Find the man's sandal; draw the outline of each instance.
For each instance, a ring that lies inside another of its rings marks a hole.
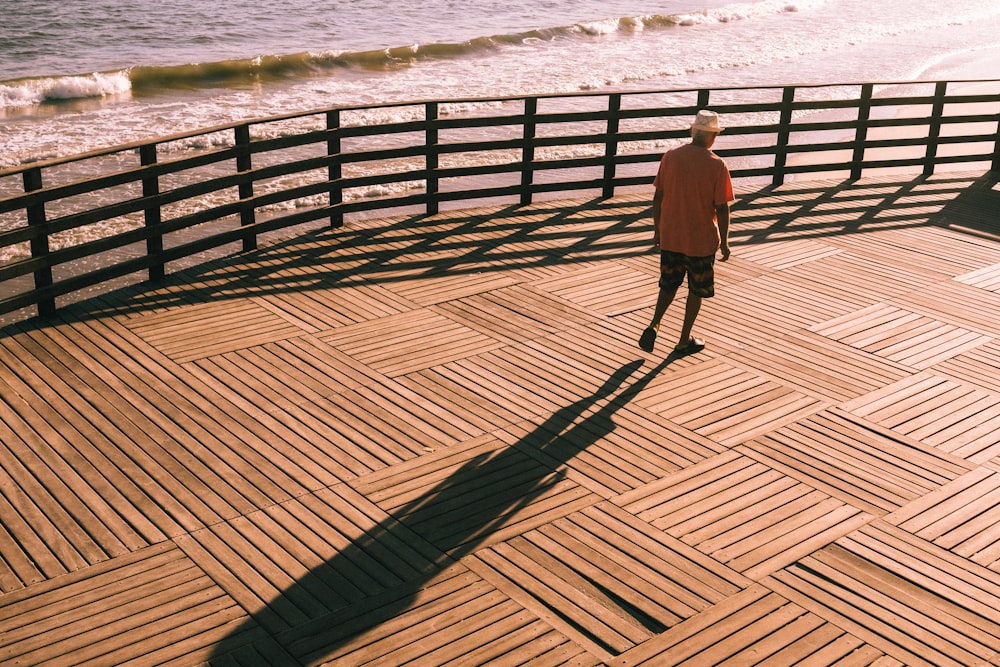
[[[678,356],[682,356],[699,352],[705,348],[706,344],[704,340],[692,336],[686,344],[678,344],[673,351],[673,355]]]
[[[653,351],[657,332],[653,327],[648,327],[643,332],[639,340],[638,344],[641,350],[648,353]]]

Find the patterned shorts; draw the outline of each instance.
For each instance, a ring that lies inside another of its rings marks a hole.
[[[661,289],[678,289],[687,274],[689,291],[694,294],[703,298],[709,298],[714,296],[714,269],[715,255],[704,257],[691,257],[671,251],[660,250],[660,271],[661,275],[659,285]]]

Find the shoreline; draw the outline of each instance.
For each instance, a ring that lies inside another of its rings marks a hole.
[[[1000,94],[1000,46],[994,48],[954,54],[927,68],[920,77],[920,81],[942,80],[947,81],[953,78],[949,74],[962,73],[957,82],[949,86],[949,94],[973,95]],[[918,145],[872,148],[866,149],[866,158],[891,160],[924,157],[926,147]],[[885,141],[927,138],[930,125],[926,124],[924,133],[914,133],[914,127],[878,127],[870,129],[867,136],[868,141]],[[930,105],[902,105],[895,107],[879,107],[873,109],[872,117],[924,119],[931,115]],[[785,178],[787,182],[824,179],[839,177],[850,171],[848,167],[841,171],[792,174]],[[960,114],[970,113],[979,114],[992,111],[1000,115],[1000,98],[995,102],[985,102],[962,106]],[[842,151],[826,153],[822,161],[810,161],[809,156],[801,154],[789,154],[787,165],[792,166],[823,163]],[[865,175],[912,174],[917,167],[902,166],[866,170]],[[997,133],[999,129],[996,122],[982,122],[964,128],[976,134]],[[980,163],[938,164],[936,171],[964,171],[977,169]],[[827,118],[831,121],[857,117],[837,110],[819,112],[812,120]],[[796,144],[817,143],[818,132],[802,133]],[[843,141],[850,138],[852,133],[845,130],[825,138],[829,141]],[[931,95],[934,91],[930,84],[917,82],[896,87],[916,88],[925,87]],[[844,148],[845,163],[849,163],[853,156],[850,148]],[[948,145],[939,145],[938,156],[947,155]],[[945,115],[959,115],[951,110],[946,106]],[[943,126],[941,136],[947,136],[947,126]]]

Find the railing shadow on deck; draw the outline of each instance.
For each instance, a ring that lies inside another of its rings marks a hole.
[[[112,296],[102,295],[62,308],[57,317],[64,320],[119,316],[195,303],[372,284],[389,284],[437,276],[504,271],[602,259],[632,257],[649,253],[649,202],[641,201],[588,200],[558,201],[454,211],[431,216],[422,213],[308,232],[176,272],[157,284],[147,282],[118,289]],[[33,318],[13,327],[44,326],[50,319]],[[581,226],[600,225],[600,233],[581,232]]]
[[[158,309],[230,299],[296,293],[369,284],[390,284],[431,277],[502,271],[650,255],[651,222],[648,199],[638,196],[630,198],[573,200],[454,211],[434,215],[418,214],[309,232],[177,272],[160,283],[142,283],[66,307],[58,316],[63,320],[126,316]],[[933,225],[994,238],[1000,234],[1000,219],[988,212],[1000,210],[997,173],[900,176],[858,181],[795,182],[738,192],[730,238],[737,258],[739,247],[785,239],[809,239]],[[34,318],[10,327],[44,326],[48,319]]]
[[[292,664],[305,656],[310,664],[320,662],[359,636],[372,631],[411,608],[420,589],[487,543],[523,509],[565,480],[563,465],[616,428],[611,418],[676,359],[672,354],[641,376],[636,375],[645,363],[640,359],[624,364],[589,394],[560,409],[515,444],[473,457],[437,485],[397,510],[322,565],[306,574],[215,645],[211,660],[219,660],[241,649],[254,651],[245,638],[262,628],[268,635],[268,643],[285,633],[294,646],[295,657],[277,652]],[[346,573],[371,560],[373,551],[397,549],[400,543],[428,558],[419,574],[371,595],[359,595],[355,600],[290,629],[278,609],[299,604],[303,599],[328,600],[331,582],[343,581]],[[512,467],[525,471],[515,486],[508,482]],[[444,521],[449,529],[434,535],[425,524],[440,526]],[[268,647],[274,657],[275,645]]]
[[[893,229],[905,229],[931,225],[953,228],[959,231],[993,237],[1000,233],[1000,192],[996,189],[1000,176],[995,172],[972,174],[947,172],[936,176],[925,175],[890,177],[876,180],[846,181],[833,185],[828,182],[797,182],[767,187],[741,195],[735,208],[732,238],[734,245],[749,245],[785,238],[818,238]]]

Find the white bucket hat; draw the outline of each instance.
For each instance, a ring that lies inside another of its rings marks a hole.
[[[718,114],[709,110],[699,110],[695,120],[690,129],[718,133],[722,132],[724,128],[720,128]]]

